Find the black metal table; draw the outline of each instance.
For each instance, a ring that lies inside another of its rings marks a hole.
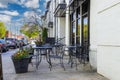
[[[36,67],[38,70],[38,67],[42,59],[43,54],[45,56],[48,63],[49,63],[49,67],[51,71],[52,65],[50,57],[50,52],[53,52],[52,49],[54,47],[50,46],[42,46],[40,47],[33,47],[33,48],[36,52]]]

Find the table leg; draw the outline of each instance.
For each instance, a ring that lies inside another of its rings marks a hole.
[[[50,51],[53,51],[50,49],[51,50],[47,49],[49,50],[46,49],[46,59],[49,65],[50,70],[51,72],[52,65],[50,57]]]
[[[41,54],[41,50],[39,50],[41,49],[37,50],[36,61],[36,67],[38,70],[38,67],[41,62],[42,58]]]

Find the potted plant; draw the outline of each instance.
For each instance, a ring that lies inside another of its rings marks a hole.
[[[41,40],[36,40],[38,41],[35,41],[36,46],[38,47],[42,45],[43,44]]]
[[[12,54],[12,59],[15,69],[16,73],[24,73],[28,71],[28,66],[30,57],[27,49],[22,49],[24,50],[20,50],[13,55]]]

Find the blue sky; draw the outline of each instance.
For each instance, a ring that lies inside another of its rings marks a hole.
[[[23,19],[25,19],[31,16],[32,16],[33,12],[32,14],[32,9],[34,9],[41,15],[43,15],[45,11],[45,5],[47,1],[50,1],[48,0],[0,0],[0,21],[4,22],[6,24],[7,28],[8,29],[15,33],[16,33],[16,30],[19,30],[20,26],[22,26],[22,25],[24,21]]]

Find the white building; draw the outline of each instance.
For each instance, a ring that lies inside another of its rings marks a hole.
[[[46,10],[44,15],[42,16],[41,17],[43,21],[41,22],[43,22],[43,26],[47,28],[48,28],[48,37],[54,37],[54,31],[53,33],[54,29],[53,25],[54,19],[53,15],[54,16],[53,12],[54,10],[53,9],[54,5],[53,7],[53,2],[52,1],[48,1],[46,4]]]
[[[81,51],[86,51],[84,52],[88,55],[87,57],[87,61],[89,61],[92,67],[97,70],[98,73],[110,79],[111,80],[120,80],[120,67],[119,69],[120,63],[120,39],[118,35],[120,34],[120,18],[119,20],[120,14],[120,0],[51,0],[51,1],[53,4],[54,15],[52,15],[53,17],[53,29],[52,33],[56,38],[56,39],[60,38],[65,37],[65,42],[63,39],[63,42],[67,45],[74,45],[78,44],[85,48]]]

